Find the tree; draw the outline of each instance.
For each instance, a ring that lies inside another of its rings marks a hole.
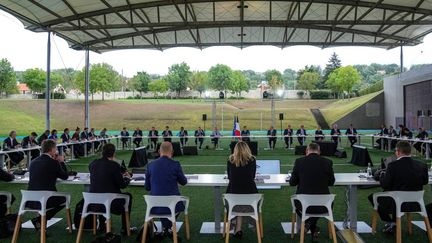
[[[303,72],[303,73],[299,78],[299,79],[297,83],[297,88],[303,90],[308,91],[316,89],[316,87],[319,81],[319,74],[315,72]]]
[[[45,92],[46,84],[46,72],[41,69],[35,68],[33,69],[27,69],[23,74],[23,82],[33,91],[39,93],[43,93]]]
[[[246,78],[241,71],[234,71],[232,74],[232,82],[231,91],[237,94],[238,97],[241,97],[241,92],[244,91],[248,92],[249,90],[249,84]]]
[[[11,93],[15,93],[17,91],[16,82],[16,75],[13,68],[11,64],[6,58],[0,60],[0,97],[4,96],[3,95],[3,94],[7,95]]]
[[[269,85],[273,91],[275,91],[282,88],[283,86],[283,81],[280,79],[279,79],[278,75],[273,75],[272,77],[271,75],[271,79],[268,82]]]
[[[294,86],[297,78],[297,72],[295,70],[288,68],[286,69],[285,69],[282,75],[282,79],[284,84],[286,88],[292,87],[294,90]]]
[[[92,101],[94,93],[101,92],[102,94],[102,100],[104,100],[104,96],[105,92],[111,92],[116,90],[120,87],[119,80],[119,75],[112,66],[106,63],[95,64],[91,65],[90,70],[90,74],[89,91],[92,96]],[[84,67],[81,72],[79,72],[76,78],[77,86],[83,94],[85,91],[85,79],[84,81],[85,72]]]
[[[168,80],[169,89],[176,92],[178,98],[180,96],[180,92],[186,90],[192,76],[192,72],[190,71],[190,67],[184,62],[181,63],[172,65],[169,69],[168,75],[166,76],[167,82]]]
[[[164,95],[168,90],[168,82],[164,79],[158,79],[160,80],[155,80],[150,82],[149,85],[149,91],[151,91],[155,97],[156,97],[158,93],[162,93]]]
[[[208,76],[207,72],[202,71],[200,72],[193,72],[192,76],[191,81],[189,84],[190,89],[193,90],[198,91],[201,98],[202,93],[208,88]]]
[[[338,68],[342,66],[342,63],[340,59],[336,53],[334,51],[330,58],[324,70],[323,79],[324,82],[326,82],[330,74],[331,73]],[[322,88],[324,87],[320,87],[318,88]]]
[[[261,81],[265,80],[263,73],[256,72],[252,70],[243,70],[245,71],[241,71],[245,76],[249,83],[249,86],[254,88],[255,89],[261,82]]]
[[[281,81],[282,82],[283,78],[282,80],[282,75],[278,70],[272,69],[273,70],[268,70],[264,73],[265,79],[266,81],[270,83],[270,81],[274,78],[272,77],[276,76],[276,79]]]
[[[144,71],[140,72],[136,72],[138,73],[133,77],[131,81],[132,83],[132,88],[140,93],[141,97],[143,92],[146,93],[149,91],[150,75]]]
[[[333,72],[330,75],[327,86],[333,90],[331,91],[337,92],[339,93],[344,91],[348,93],[348,95],[351,93],[352,89],[356,84],[360,83],[361,77],[361,76],[356,69],[352,66],[348,66],[344,67],[341,67],[337,69]]]
[[[71,68],[67,68],[63,69],[60,69],[54,70],[53,69],[52,74],[59,75],[61,76],[60,81],[60,83],[66,92],[68,92],[73,89],[75,88],[74,85],[74,78],[76,74],[78,71]],[[52,76],[51,79],[53,79]]]
[[[213,89],[215,90],[222,91],[226,94],[226,90],[230,90],[231,89],[232,81],[232,71],[230,67],[226,65],[221,64],[217,64],[216,66],[211,67],[208,73],[209,86]]]

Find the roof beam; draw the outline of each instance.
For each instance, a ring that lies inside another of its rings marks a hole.
[[[174,0],[173,2],[175,7],[178,13],[182,19],[185,24],[189,23],[188,22],[187,20],[181,11],[181,10],[178,5]],[[191,29],[192,28],[187,28],[187,29],[189,32],[191,36],[197,45],[199,46],[199,44],[198,40],[193,33]]]

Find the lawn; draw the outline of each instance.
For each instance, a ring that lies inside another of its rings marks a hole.
[[[289,187],[284,187],[280,190],[260,190],[265,196],[263,211],[264,223],[264,242],[299,242],[299,237],[292,241],[290,236],[283,233],[280,223],[290,221],[291,207],[289,199],[294,192],[295,188]],[[220,235],[203,235],[199,233],[202,222],[211,221],[213,217],[213,189],[208,187],[186,187],[181,188],[182,194],[190,197],[191,242],[223,242]],[[181,162],[185,173],[223,173],[226,169],[226,160],[228,155],[227,144],[224,143],[225,151],[201,150],[198,156],[184,156],[176,158]],[[265,151],[261,149],[267,144],[263,141],[259,141],[260,148],[258,159],[281,159],[281,172],[285,173],[292,168],[293,162],[298,156],[294,155],[293,150],[284,150],[281,140],[277,142],[277,149],[273,151]],[[133,204],[132,225],[138,226],[143,223],[145,208],[143,196],[147,192],[141,187],[130,187],[124,190],[130,192],[134,195]],[[360,220],[370,223],[371,212],[372,208],[366,198],[370,193],[380,191],[379,187],[372,189],[358,189],[358,216]],[[48,230],[49,237],[47,242],[74,242],[76,238],[76,232],[69,234],[65,231],[66,222],[63,220]],[[346,207],[345,200],[345,187],[332,187],[331,192],[337,194],[334,206],[334,214],[337,221],[344,220]],[[335,172],[357,172],[362,168],[346,163],[350,160],[351,149],[347,148],[348,158],[343,159],[332,158]],[[403,225],[403,242],[427,242],[426,234],[414,226],[412,237],[407,234],[405,221]],[[73,206],[82,198],[81,193],[84,187],[76,185],[59,185],[57,190],[71,193]],[[13,192],[18,199],[13,206],[13,212],[17,212],[20,199],[19,189],[25,189],[25,185],[2,183],[0,189]],[[361,234],[365,242],[394,242],[396,238],[379,233],[377,235]],[[19,242],[38,242],[38,235],[32,230],[22,230]],[[95,157],[69,162],[76,171],[87,172],[87,165]],[[251,230],[246,229],[242,240],[231,239],[231,242],[256,242],[255,233]],[[374,150],[369,150],[372,158],[376,165],[380,159],[390,154]],[[322,232],[319,242],[330,242],[327,237],[326,222],[321,219],[320,224]],[[123,159],[127,161],[130,157],[130,151],[122,151],[117,154],[118,159]],[[432,202],[430,187],[426,185],[425,202],[428,203]],[[120,224],[119,217],[114,215],[114,231],[119,232]],[[82,242],[90,242],[93,237],[90,232],[85,232]],[[124,237],[122,242],[135,242],[135,236],[129,238]],[[181,228],[180,236],[185,240],[183,228]],[[378,229],[382,229],[382,222],[379,222]],[[62,211],[58,216],[65,217]],[[346,145],[345,140],[341,144]],[[306,237],[307,243],[310,238]],[[30,218],[31,214],[25,217]],[[1,241],[6,242],[11,239]]]

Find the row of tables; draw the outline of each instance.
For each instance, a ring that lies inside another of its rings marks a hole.
[[[381,150],[385,151],[385,143],[387,143],[387,152],[391,152],[391,145],[392,141],[406,141],[410,143],[412,147],[417,143],[424,143],[425,145],[425,159],[429,159],[432,157],[431,156],[430,152],[432,143],[432,139],[426,140],[424,140],[416,138],[396,137],[392,136],[379,135],[375,135],[371,134],[373,135],[365,135],[371,137],[371,143],[372,147],[374,147],[376,139],[382,139],[381,146]]]

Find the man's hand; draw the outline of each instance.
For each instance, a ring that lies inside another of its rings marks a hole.
[[[64,162],[65,160],[64,156],[60,155],[57,154],[55,158],[55,160],[57,160],[59,162]]]

